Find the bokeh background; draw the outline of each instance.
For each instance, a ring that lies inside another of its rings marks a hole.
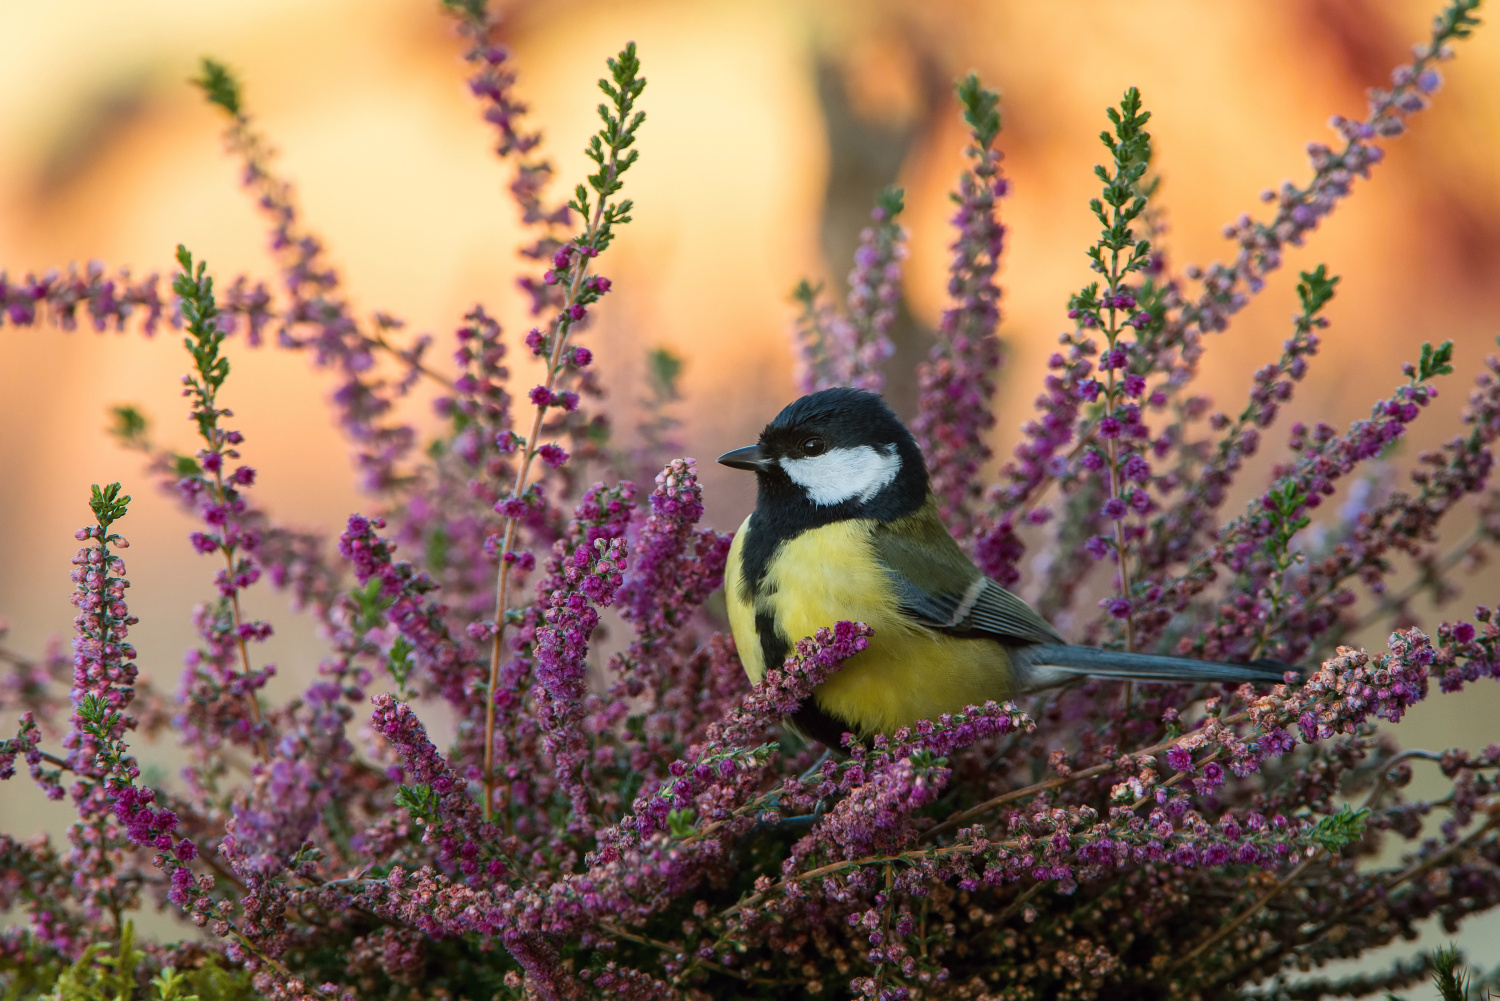
[[[1176,265],[1226,258],[1222,224],[1257,208],[1260,190],[1306,176],[1305,143],[1330,140],[1329,114],[1362,115],[1364,87],[1382,83],[1436,13],[1436,0],[1140,0],[987,0],[553,0],[512,5],[504,30],[548,150],[568,187],[582,174],[604,58],[635,38],[649,83],[640,162],[628,179],[638,209],[602,268],[617,286],[590,333],[623,435],[639,420],[647,350],[666,346],[685,359],[680,438],[704,464],[710,522],[727,531],[750,509],[752,484],[706,460],[746,441],[795,391],[789,291],[804,275],[840,288],[875,190],[892,182],[906,186],[911,250],[890,396],[910,413],[912,374],[944,302],[949,190],[961,165],[962,132],[950,84],[971,68],[1003,93],[1008,237],[997,455],[1008,454],[1034,396],[1097,227],[1088,210],[1104,108],[1133,83],[1147,101]],[[175,245],[183,241],[219,275],[273,276],[263,228],[220,141],[221,120],[186,83],[203,54],[228,62],[245,82],[248,104],[361,311],[386,310],[446,344],[464,311],[479,301],[524,333],[524,308],[514,285],[520,227],[474,103],[451,22],[423,0],[52,0],[0,0],[0,266],[13,276],[90,260],[168,274]],[[1293,315],[1295,272],[1322,262],[1344,277],[1321,353],[1286,417],[1347,424],[1400,380],[1399,366],[1423,340],[1454,339],[1459,370],[1415,431],[1405,458],[1453,434],[1463,397],[1500,324],[1500,27],[1461,44],[1442,91],[1377,170],[1225,333],[1209,340],[1203,386],[1224,409],[1239,410],[1253,370],[1277,354]],[[70,630],[68,564],[90,483],[121,479],[137,499],[124,526],[143,671],[169,690],[192,638],[189,608],[209,592],[212,569],[190,550],[187,521],[104,432],[108,405],[139,404],[162,444],[191,447],[178,380],[186,362],[178,338],[0,327],[0,615],[10,623],[4,646],[34,654]],[[282,520],[335,533],[348,513],[371,505],[355,491],[348,448],[326,416],[329,381],[300,356],[233,343],[227,398],[260,475],[255,498]],[[1500,738],[1500,692],[1482,687],[1421,706],[1400,729],[1409,746],[1481,745]],[[290,694],[314,669],[320,651],[313,630],[264,593],[252,611],[274,620],[278,691]],[[63,829],[70,813],[18,780],[0,786],[0,825],[16,834]],[[1500,920],[1470,924],[1458,938],[1476,961],[1500,963]],[[1458,604],[1494,600],[1495,576],[1477,575]],[[147,749],[146,757],[168,768],[170,751]],[[431,427],[421,399],[410,416]]]

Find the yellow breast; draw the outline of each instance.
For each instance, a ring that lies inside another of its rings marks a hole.
[[[868,649],[849,660],[814,695],[823,710],[843,720],[863,736],[891,732],[914,721],[1011,696],[1009,659],[1002,645],[990,640],[957,638],[924,627],[902,615],[891,575],[878,561],[869,540],[874,521],[848,520],[809,530],[781,544],[771,559],[767,574],[754,595],[743,579],[741,554],[750,526],[748,518],[734,539],[725,586],[731,625],[745,670],[752,681],[759,681],[766,669],[755,622],[757,612],[773,616],[779,635],[790,644],[840,620],[863,621],[875,631]]]

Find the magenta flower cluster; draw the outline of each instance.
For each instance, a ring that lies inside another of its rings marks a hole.
[[[199,929],[145,947],[134,978],[217,970],[226,996],[272,998],[923,998],[1227,996],[1252,983],[1277,996],[1402,989],[1426,963],[1403,962],[1350,983],[1292,977],[1395,943],[1431,917],[1451,928],[1500,904],[1500,748],[1399,749],[1391,730],[1417,703],[1500,677],[1500,613],[1487,605],[1423,631],[1418,610],[1454,597],[1457,568],[1482,561],[1500,538],[1500,503],[1488,483],[1500,430],[1500,359],[1486,360],[1451,442],[1417,458],[1400,490],[1391,452],[1460,364],[1451,344],[1420,346],[1394,390],[1349,427],[1291,425],[1264,486],[1235,518],[1221,511],[1317,356],[1339,280],[1323,266],[1302,273],[1290,336],[1226,413],[1194,391],[1202,355],[1281,265],[1383,160],[1383,146],[1435,95],[1438,63],[1475,27],[1474,0],[1453,0],[1362,121],[1334,120],[1342,146],[1311,146],[1311,180],[1268,193],[1270,219],[1234,222],[1230,263],[1173,270],[1160,221],[1145,98],[1132,88],[1109,114],[1089,281],[1058,310],[1070,320],[1014,455],[988,483],[1004,234],[999,99],[971,75],[957,87],[969,141],[955,192],[947,308],[916,380],[916,430],[946,523],[993,578],[1025,584],[1071,639],[1144,651],[1300,665],[1270,687],[1086,682],[1022,702],[985,703],[833,749],[802,740],[783,722],[878,636],[860,622],[829,622],[751,685],[718,606],[731,538],[705,525],[698,465],[669,451],[678,397],[666,377],[631,441],[585,341],[616,284],[598,271],[635,207],[622,193],[643,131],[645,78],[633,43],[609,61],[590,171],[565,204],[548,200],[551,168],[483,0],[452,3],[481,116],[493,129],[523,223],[531,330],[508,333],[484,305],[459,318],[448,355],[389,315],[356,312],[224,67],[207,61],[199,85],[221,111],[281,270],[278,292],[244,275],[217,289],[208,268],[179,247],[171,294],[103,266],[0,281],[0,324],[184,329],[192,448],[156,447],[138,410],[117,409],[118,430],[187,519],[182,546],[210,560],[180,685],[166,694],[138,676],[119,524],[129,505],[118,484],[95,488],[73,567],[74,647],[29,658],[0,644],[0,709],[19,718],[15,736],[0,739],[0,781],[24,769],[49,798],[70,797],[77,816],[64,845],[0,835],[0,907],[21,919],[0,933],[0,990],[36,998],[116,955],[137,912],[154,904]],[[348,435],[372,514],[351,515],[334,546],[257,508],[247,440],[230,426],[227,338],[299,351],[334,375],[333,416]],[[902,193],[881,193],[838,305],[804,282],[797,328],[807,386],[882,387],[903,292]],[[312,618],[325,645],[316,673],[292,699],[273,699],[246,595],[269,584]],[[187,759],[177,777],[141,767],[134,746],[171,734]],[[397,405],[418,393],[433,399],[437,428],[425,442]],[[539,364],[537,384],[516,384],[506,358],[522,348]],[[1379,624],[1390,636],[1383,651],[1349,645],[1356,631]],[[1434,766],[1442,788],[1410,787],[1415,768]],[[1442,545],[1454,516],[1474,519],[1457,546]]]

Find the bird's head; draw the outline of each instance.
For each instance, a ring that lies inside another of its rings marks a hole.
[[[927,497],[928,477],[922,455],[910,431],[877,393],[838,387],[806,395],[786,407],[763,431],[757,444],[726,453],[717,460],[727,466],[756,472],[761,504],[794,505],[829,520],[844,517],[874,517],[886,520],[909,514],[921,507]]]

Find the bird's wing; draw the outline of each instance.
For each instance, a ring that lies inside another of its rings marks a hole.
[[[935,503],[931,500],[922,510],[899,521],[877,527],[871,536],[877,557],[891,574],[903,612],[927,627],[958,635],[987,636],[1002,640],[1042,643],[1065,643],[1053,627],[1024,602],[981,572],[952,539],[938,516]]]

